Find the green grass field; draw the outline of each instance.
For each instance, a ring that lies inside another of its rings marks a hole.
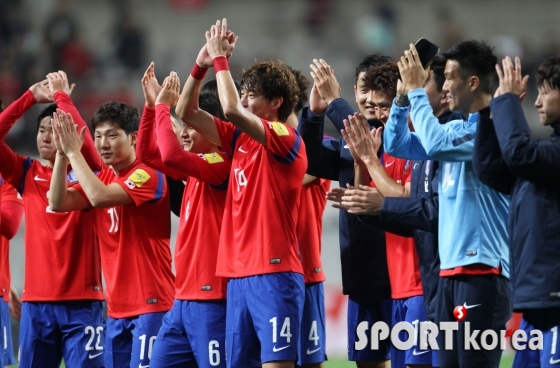
[[[344,359],[332,359],[325,363],[324,368],[352,368],[356,367],[355,362],[350,362]],[[513,361],[513,354],[508,354],[503,356],[501,361],[500,368],[511,368]],[[61,366],[61,368],[65,368],[64,362]],[[18,365],[13,365],[10,367],[16,368]]]
[[[324,368],[355,368],[356,366],[354,362],[350,362],[344,359],[332,359],[325,363]],[[503,356],[500,364],[500,368],[511,368],[513,361],[513,354],[508,354]]]

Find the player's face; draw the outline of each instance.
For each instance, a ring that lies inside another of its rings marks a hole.
[[[392,98],[386,93],[378,91],[371,90],[367,101],[368,106],[372,107],[375,113],[373,117],[379,120],[384,124],[387,122],[392,102]]]
[[[433,71],[430,71],[430,76],[425,84],[424,89],[428,97],[429,103],[434,111],[434,113],[440,109],[440,104],[442,92],[438,91],[436,82],[433,77]]]
[[[103,161],[106,165],[110,165],[114,168],[119,166],[119,164],[129,161],[131,156],[134,155],[134,146],[136,139],[136,132],[127,135],[125,131],[110,122],[102,122],[96,128],[94,134],[95,145],[97,150]]]
[[[249,91],[243,89],[241,92],[241,102],[243,107],[255,115],[261,118],[268,120],[275,120],[276,118],[277,109],[274,108],[275,101],[268,101],[262,96]]]
[[[214,145],[208,140],[190,126],[184,123],[181,133],[181,141],[183,145],[184,150],[194,153],[208,153],[213,151]]]
[[[53,141],[51,121],[51,117],[45,117],[40,122],[37,134],[37,145],[40,157],[45,160],[50,161],[54,161],[56,154],[56,148]]]
[[[539,119],[542,125],[548,126],[560,122],[560,91],[556,89],[551,89],[547,82],[538,88],[539,93],[534,106],[538,109]]]
[[[446,95],[450,110],[459,111],[463,111],[467,110],[471,103],[474,95],[470,92],[467,79],[463,79],[460,74],[460,66],[458,62],[454,60],[448,60],[444,72],[445,78],[445,82],[442,89]]]
[[[375,119],[376,115],[375,106],[371,105],[370,96],[371,89],[365,85],[364,80],[365,72],[361,72],[358,76],[357,84],[354,86],[356,102],[359,110],[361,114],[369,120]]]

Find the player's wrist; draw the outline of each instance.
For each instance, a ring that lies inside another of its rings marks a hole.
[[[201,66],[197,60],[194,64],[193,68],[191,71],[191,76],[195,79],[199,80],[203,80],[208,70],[208,68]]]
[[[223,70],[229,70],[229,64],[226,56],[224,55],[216,55],[218,56],[213,57],[212,61],[216,73]]]

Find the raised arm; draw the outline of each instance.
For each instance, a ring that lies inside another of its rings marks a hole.
[[[410,197],[409,185],[404,186],[396,182],[386,171],[383,165],[377,156],[381,143],[381,128],[369,130],[369,126],[365,118],[360,114],[356,113],[345,121],[345,128],[342,132],[344,137],[347,142],[352,154],[357,155],[367,168],[370,175],[380,193],[384,196],[397,197]]]
[[[20,175],[24,174],[21,161],[25,159],[14,152],[4,141],[5,137],[18,119],[31,107],[36,103],[46,103],[53,102],[48,87],[48,81],[44,80],[31,86],[20,98],[9,105],[0,115],[0,173],[6,181],[11,180],[11,183],[19,190]]]
[[[557,140],[543,140],[530,138],[530,130],[524,115],[521,104],[521,100],[525,93],[528,76],[522,77],[520,59],[516,58],[514,67],[510,58],[506,57],[502,63],[504,69],[503,73],[497,65],[497,70],[500,81],[499,91],[503,94],[492,100],[490,106],[497,136],[504,160],[513,174],[522,179],[544,186],[557,188],[560,180],[560,145]]]
[[[229,69],[227,56],[230,51],[231,45],[228,40],[227,29],[227,20],[224,18],[221,23],[217,21],[206,34],[208,53],[212,59],[215,71],[220,101],[226,118],[234,125],[242,131],[258,142],[264,145],[266,144],[266,135],[264,126],[261,118],[251,112],[247,109],[243,107],[234,82]]]
[[[49,73],[47,77],[49,88],[57,105],[58,108],[67,113],[71,114],[74,121],[78,126],[78,131],[85,127],[84,142],[82,148],[82,152],[86,161],[93,171],[101,169],[102,165],[101,159],[95,147],[90,131],[82,117],[69,97],[74,87],[75,84],[69,85],[66,73],[63,70],[55,73]]]
[[[93,207],[100,208],[130,204],[134,201],[121,186],[115,183],[107,185],[100,180],[89,167],[80,151],[83,140],[84,128],[81,130],[79,136],[71,116],[60,111],[53,120],[53,132],[55,132],[55,142],[68,159],[78,179],[80,186]],[[89,207],[85,198],[75,188],[70,188],[64,191],[61,181],[64,180],[61,173],[63,164],[57,158],[54,166],[58,169],[56,181],[53,174],[53,179],[51,182],[51,189],[54,192],[49,197],[49,204],[54,212],[63,212],[82,209]]]
[[[393,100],[388,119],[383,132],[383,141],[384,151],[395,157],[409,159],[428,159],[426,152],[417,135],[411,132],[408,126],[408,118],[410,105],[401,81],[399,80],[397,84],[397,97]]]
[[[486,108],[479,112],[479,122],[478,120],[473,156],[473,168],[480,181],[494,189],[506,194],[510,194],[515,179],[502,156],[497,136],[494,128],[494,124],[490,116],[490,108]]]
[[[221,145],[220,136],[212,115],[200,108],[198,102],[202,82],[209,67],[213,66],[212,59],[208,53],[207,45],[205,44],[200,51],[192,70],[185,84],[176,106],[176,112],[183,122],[191,126],[208,140],[217,145]],[[231,31],[227,35],[229,55],[231,55],[237,38]]]

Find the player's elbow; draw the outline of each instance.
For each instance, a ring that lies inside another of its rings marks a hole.
[[[66,212],[64,206],[63,202],[59,200],[49,198],[49,207],[51,211],[56,212]]]
[[[224,115],[228,121],[233,122],[237,121],[243,117],[242,105],[235,103],[231,103],[227,101],[222,105]]]

